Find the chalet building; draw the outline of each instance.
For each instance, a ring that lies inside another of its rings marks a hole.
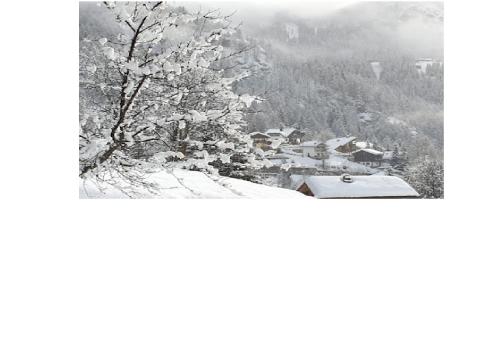
[[[427,70],[428,68],[436,65],[441,66],[442,66],[442,62],[434,60],[430,58],[425,58],[423,59],[417,59],[415,63],[415,66],[418,72],[423,75],[427,74]]]
[[[276,138],[283,138],[285,143],[294,144],[296,145],[301,143],[301,141],[305,134],[304,132],[298,129],[296,129],[292,127],[286,127],[288,128],[271,129],[267,130],[265,134],[271,137]]]
[[[353,161],[370,167],[380,167],[384,153],[373,149],[360,149],[352,153]]]
[[[328,151],[328,147],[326,143],[314,140],[315,141],[308,141],[301,144],[300,147],[302,154],[302,156],[307,157],[318,159],[325,159],[329,157]]]
[[[339,138],[331,139],[327,141],[326,140],[326,144],[330,153],[344,153],[348,154],[351,153],[357,149],[356,144],[356,137],[343,137]]]
[[[373,148],[373,144],[366,141],[356,141],[355,144],[356,148],[359,149]]]
[[[395,176],[382,176],[378,175],[366,176],[352,176],[345,174],[341,176],[311,176],[303,178],[298,182],[296,190],[308,196],[315,197],[319,199],[348,199],[371,198],[418,198],[419,194],[410,185],[400,178]]]
[[[297,145],[300,144],[305,134],[304,132],[297,129],[293,129],[292,127],[293,130],[288,134],[287,139],[288,143]]]
[[[419,73],[424,74],[426,73],[427,66],[431,66],[434,62],[432,59],[428,58],[426,59],[417,59],[415,65],[416,68]]]
[[[321,142],[317,141],[313,140],[315,141],[309,141],[303,142],[300,146],[302,150],[302,153],[304,157],[309,157],[313,158],[316,157],[317,151],[317,146],[321,144]]]
[[[318,144],[315,149],[316,151],[316,158],[322,160],[326,159],[329,157],[328,146],[326,145],[327,144],[322,142]]]
[[[251,139],[255,142],[261,141],[265,141],[270,139],[270,136],[265,134],[261,132],[254,132],[249,134]]]
[[[254,132],[250,134],[250,138],[252,139],[254,147],[261,148],[259,149],[265,150],[269,150],[272,148],[273,144],[272,138],[270,136],[260,132]]]

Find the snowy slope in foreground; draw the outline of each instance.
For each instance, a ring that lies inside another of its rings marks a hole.
[[[147,176],[146,181],[158,185],[158,192],[149,192],[147,189],[134,187],[134,194],[127,190],[128,195],[115,187],[108,184],[101,184],[97,185],[93,180],[80,180],[79,194],[80,198],[276,198],[281,199],[292,198],[309,198],[296,191],[273,187],[252,183],[247,181],[224,177],[209,175],[199,172],[176,169],[172,172],[160,171]]]

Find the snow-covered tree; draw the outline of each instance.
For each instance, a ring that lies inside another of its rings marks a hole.
[[[164,2],[104,2],[103,6],[110,11],[119,28],[117,35],[110,38],[85,39],[80,49],[80,174],[84,176],[91,172],[95,174],[110,169],[117,170],[124,174],[139,166],[155,165],[176,166],[192,169],[214,171],[219,164],[246,168],[261,166],[257,156],[251,152],[251,143],[243,130],[245,123],[243,119],[244,112],[257,97],[246,94],[237,95],[231,86],[251,74],[247,71],[235,73],[233,68],[230,78],[221,64],[232,55],[222,44],[222,39],[229,37],[235,32],[228,18],[214,12],[191,14],[181,8],[174,8]]]
[[[403,148],[398,144],[394,146],[392,158],[390,163],[393,168],[400,171],[405,171],[407,167],[408,163],[408,156],[405,149]]]
[[[433,160],[427,157],[424,158],[419,160],[413,165],[408,168],[405,178],[410,185],[412,185],[423,198],[444,198],[444,172],[443,163],[439,161]]]

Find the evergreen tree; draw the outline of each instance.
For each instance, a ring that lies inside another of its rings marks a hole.
[[[418,160],[415,164],[408,168],[405,178],[410,185],[424,198],[444,198],[444,172],[443,163],[439,161],[431,159],[427,157],[426,158]]]

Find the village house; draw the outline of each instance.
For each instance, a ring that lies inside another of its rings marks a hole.
[[[316,157],[317,151],[317,146],[322,143],[320,141],[312,140],[314,141],[309,141],[303,142],[300,146],[302,150],[302,153],[304,157],[309,157],[313,158]]]
[[[365,176],[352,176],[345,174],[341,176],[312,176],[306,177],[298,182],[296,190],[308,196],[315,197],[319,199],[348,199],[371,198],[418,198],[419,194],[410,185],[400,178],[395,176],[383,176],[379,175]]]
[[[417,59],[415,63],[415,66],[418,72],[423,75],[427,74],[427,70],[429,66],[430,67],[437,65],[442,66],[442,62],[434,60],[430,58],[425,58],[423,59]]]
[[[253,146],[257,148],[259,148],[263,150],[267,150],[271,149],[272,145],[272,141],[270,136],[260,132],[254,132],[249,134],[249,135],[253,142]]]
[[[300,145],[301,151],[303,156],[318,159],[324,159],[328,158],[329,154],[328,153],[328,146],[324,142],[313,140],[314,141],[309,141],[305,142]]]
[[[431,66],[432,65],[434,61],[432,59],[428,58],[426,59],[417,59],[415,63],[415,66],[418,72],[422,74],[425,74],[426,72],[427,66]]]
[[[250,138],[255,142],[264,141],[266,141],[270,139],[270,136],[265,134],[261,132],[253,132],[249,134]]]
[[[356,150],[356,137],[343,137],[339,138],[331,139],[327,141],[326,140],[326,144],[330,153],[344,153],[348,154]]]
[[[370,167],[380,167],[384,153],[373,149],[361,149],[352,153],[353,161]]]
[[[298,129],[296,129],[292,127],[288,127],[286,128],[272,129],[266,130],[265,134],[274,138],[283,138],[285,143],[294,144],[296,145],[301,143],[301,141],[305,134],[304,132]]]
[[[356,148],[359,149],[373,148],[373,144],[367,141],[356,141],[355,144]]]

